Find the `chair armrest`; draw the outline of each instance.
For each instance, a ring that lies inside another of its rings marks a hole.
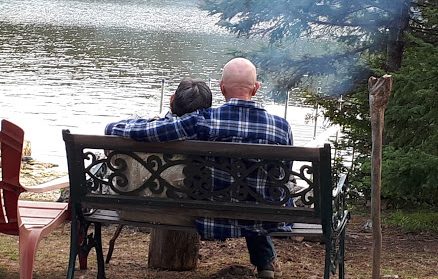
[[[69,187],[69,176],[67,175],[62,177],[58,178],[52,180],[38,185],[32,186],[23,186],[24,189],[29,192],[37,193],[41,193],[54,190],[65,188]]]

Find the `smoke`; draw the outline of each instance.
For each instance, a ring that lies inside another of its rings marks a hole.
[[[340,95],[350,91],[356,84],[369,76],[371,72],[370,62],[378,59],[387,60],[393,59],[385,56],[391,46],[390,35],[396,32],[401,34],[406,27],[403,23],[409,15],[409,8],[410,2],[406,0],[354,0],[350,1],[334,0],[303,0],[289,1],[285,0],[265,1],[240,1],[208,0],[201,3],[200,8],[206,10],[212,15],[219,16],[218,24],[239,37],[260,38],[264,43],[257,51],[242,51],[239,55],[248,57],[257,64],[262,78],[273,83],[273,91],[284,92],[295,87],[303,81],[303,76],[311,76],[318,80],[325,93],[332,95]]]

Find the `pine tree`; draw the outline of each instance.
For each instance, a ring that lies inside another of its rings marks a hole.
[[[264,72],[272,75],[279,89],[283,91],[295,87],[303,76],[329,75],[338,74],[335,80],[340,80],[343,76],[342,81],[327,89],[330,93],[340,94],[352,88],[351,85],[369,75],[370,71],[363,62],[363,55],[370,55],[377,54],[385,57],[383,67],[387,71],[397,70],[400,66],[404,43],[403,32],[407,29],[409,20],[412,15],[410,0],[354,0],[350,1],[336,0],[321,0],[317,1],[309,0],[282,0],[268,1],[248,0],[244,1],[236,0],[206,0],[200,7],[209,11],[211,15],[219,16],[218,24],[238,36],[267,38],[268,44],[255,52],[242,54],[253,59]],[[325,53],[315,53],[313,45],[322,45]],[[303,40],[307,43],[303,48]]]
[[[437,204],[438,200],[437,189],[437,151],[438,141],[436,117],[438,113],[436,80],[437,72],[438,0],[354,0],[350,1],[336,0],[271,0],[205,0],[200,7],[219,18],[218,24],[240,37],[262,37],[267,43],[258,49],[240,53],[254,61],[264,76],[273,79],[280,94],[297,86],[306,76],[308,80],[325,80],[324,90],[329,96],[306,94],[306,102],[313,105],[318,104],[324,108],[324,114],[332,123],[341,125],[346,136],[340,147],[353,146],[357,155],[352,168],[354,188],[365,194],[369,188],[368,158],[371,147],[371,132],[369,120],[369,108],[366,81],[370,75],[380,76],[388,72],[395,75],[394,93],[387,108],[385,136],[386,154],[383,165],[383,190],[385,195],[397,201],[403,199],[408,204],[425,202]],[[337,98],[330,97],[344,93],[344,103],[341,110]],[[416,196],[415,191],[422,194]]]

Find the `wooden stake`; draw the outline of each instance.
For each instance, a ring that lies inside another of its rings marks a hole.
[[[372,134],[372,153],[371,158],[372,162],[371,175],[371,186],[372,190],[371,199],[371,213],[373,237],[372,254],[373,260],[372,279],[380,279],[380,270],[382,243],[381,222],[381,172],[382,150],[382,141],[384,122],[384,114],[392,88],[393,80],[391,75],[385,75],[380,78],[370,77],[368,81],[369,98]]]

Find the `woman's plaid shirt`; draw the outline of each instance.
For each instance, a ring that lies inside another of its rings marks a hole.
[[[146,119],[130,119],[108,124],[105,129],[105,134],[127,137],[142,141],[151,141],[156,142],[182,140],[199,140],[267,144],[293,145],[293,141],[291,129],[287,121],[283,118],[268,113],[258,102],[232,99],[220,107],[200,110],[178,118],[160,119],[153,121]],[[197,220],[196,224],[201,237],[205,239],[222,239],[233,237],[261,235],[273,231],[290,231],[291,227],[283,224],[254,221],[248,221],[212,218],[202,218]],[[266,179],[262,177],[255,177],[250,180],[254,182],[253,186],[261,195],[266,196]],[[213,171],[213,180],[222,182],[216,184],[223,184],[224,179],[218,177]]]

